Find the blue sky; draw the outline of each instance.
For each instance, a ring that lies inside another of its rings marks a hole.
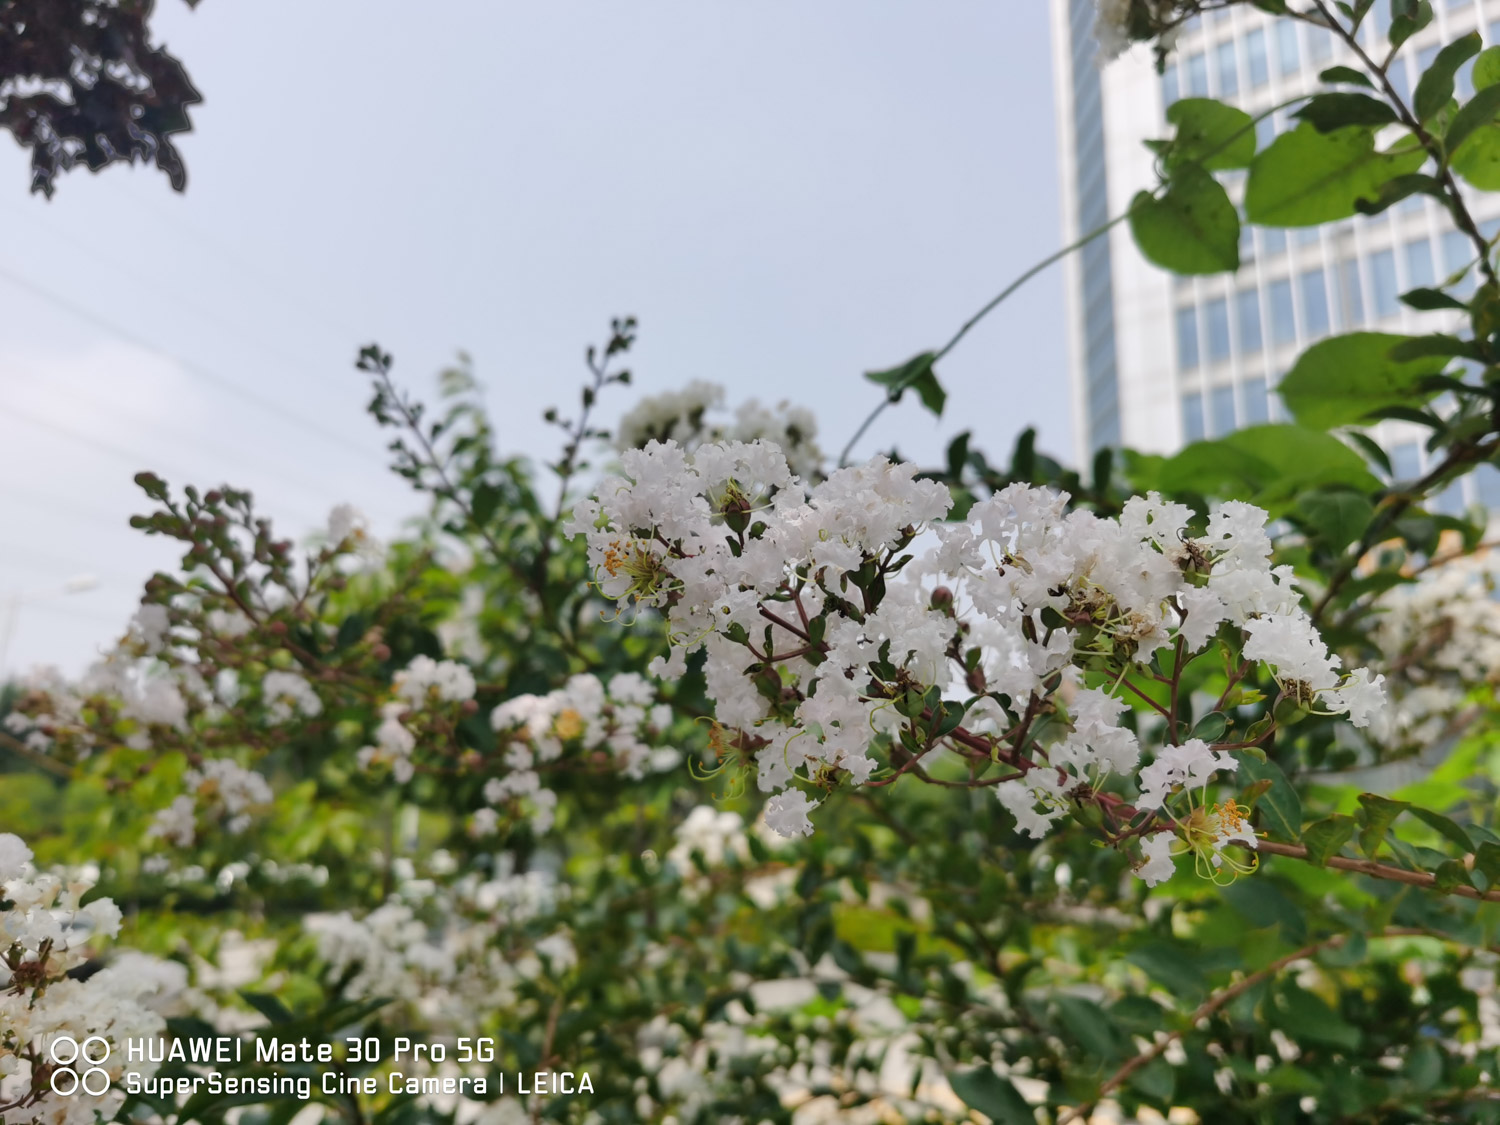
[[[361,506],[386,535],[417,505],[387,473],[352,356],[372,338],[396,355],[396,376],[423,393],[458,348],[471,353],[507,450],[548,457],[556,446],[540,412],[575,400],[583,350],[620,313],[640,317],[635,388],[650,393],[704,378],[726,384],[731,399],[797,400],[818,412],[825,446],[838,449],[876,399],[860,375],[938,345],[1007,281],[1060,244],[1046,4],[861,0],[523,4],[451,1],[417,8],[384,0],[205,0],[197,10],[160,0],[154,23],[206,96],[181,147],[190,173],[185,197],[150,168],[64,175],[52,203],[27,193],[26,153],[0,136],[0,210],[9,236],[0,257],[0,437],[9,485],[1,495],[0,601],[23,598],[5,663],[11,672],[44,661],[75,671],[124,624],[151,569],[172,565],[173,552],[127,528],[139,505],[130,475],[148,467],[173,480],[248,485],[280,526],[300,536],[343,500]],[[1060,271],[1036,280],[965,341],[939,372],[951,395],[941,422],[908,405],[889,411],[863,444],[932,459],[961,428],[998,453],[1029,423],[1049,450],[1070,451]],[[64,580],[85,572],[101,580],[92,593],[59,595]],[[605,401],[605,422],[633,401],[628,392]]]

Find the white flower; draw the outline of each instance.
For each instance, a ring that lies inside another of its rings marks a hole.
[[[262,681],[262,697],[266,704],[268,717],[273,724],[283,724],[292,720],[298,714],[311,718],[320,714],[322,710],[321,700],[308,682],[300,675],[294,672],[272,671],[266,674]]]
[[[433,699],[445,702],[462,702],[473,698],[477,686],[472,673],[465,665],[449,660],[437,661],[425,655],[418,655],[410,663],[407,668],[394,674],[393,683],[396,694],[407,701],[413,709],[421,710]]]
[[[812,834],[814,828],[807,816],[820,802],[810,801],[805,793],[800,790],[789,790],[769,798],[765,807],[765,821],[768,827],[782,837],[807,836]]]
[[[33,853],[17,835],[10,833],[0,833],[0,884],[20,877],[32,859]]]
[[[1159,832],[1142,838],[1141,846],[1144,862],[1137,870],[1137,874],[1150,886],[1155,886],[1171,878],[1175,871],[1171,849],[1177,838],[1170,832]]]

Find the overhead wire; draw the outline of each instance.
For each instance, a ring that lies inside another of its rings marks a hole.
[[[146,468],[168,472],[183,480],[191,480],[199,474],[186,468],[163,461],[158,455],[130,449],[79,431],[66,425],[19,408],[13,403],[0,403],[0,416],[8,416],[55,433],[66,439],[117,458],[132,465],[138,470]],[[323,520],[301,509],[289,508],[291,514],[312,526],[319,526]]]
[[[143,350],[172,361],[190,375],[305,431],[356,453],[362,458],[377,462],[384,466],[384,462],[369,449],[350,440],[342,434],[314,422],[272,400],[248,390],[231,380],[201,365],[174,354],[88,308],[0,265],[0,277],[17,287],[33,294],[48,303]]]

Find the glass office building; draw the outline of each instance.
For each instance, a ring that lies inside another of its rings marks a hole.
[[[1301,351],[1323,336],[1365,328],[1417,333],[1450,329],[1454,314],[1416,313],[1398,301],[1406,290],[1435,284],[1473,263],[1473,247],[1448,224],[1437,202],[1417,195],[1383,213],[1322,227],[1297,229],[1243,228],[1237,273],[1179,279],[1145,262],[1123,223],[1066,262],[1073,422],[1080,464],[1103,446],[1122,445],[1153,452],[1168,452],[1194,440],[1285,417],[1275,387]],[[1124,211],[1136,191],[1156,184],[1152,155],[1141,142],[1170,134],[1164,112],[1178,97],[1218,97],[1256,114],[1316,87],[1321,70],[1355,60],[1329,32],[1239,6],[1202,16],[1185,27],[1165,74],[1157,74],[1150,51],[1140,48],[1101,69],[1093,36],[1094,0],[1051,0],[1065,242],[1073,241]],[[1434,24],[1405,45],[1390,73],[1396,86],[1408,93],[1443,42],[1477,29],[1488,45],[1500,44],[1500,0],[1436,0]],[[1425,466],[1424,429],[1387,423],[1377,431],[1401,480],[1420,475]],[[1442,500],[1450,508],[1476,501],[1500,508],[1500,472],[1488,465]],[[1500,196],[1467,191],[1471,208],[1486,235],[1500,234]],[[1384,4],[1377,4],[1361,33],[1370,45],[1385,39]],[[1260,123],[1261,145],[1296,123],[1283,110]],[[1472,93],[1468,66],[1458,75],[1462,95]],[[1243,188],[1243,172],[1226,181],[1234,198]]]

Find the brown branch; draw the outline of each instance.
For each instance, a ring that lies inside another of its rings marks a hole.
[[[1275,975],[1292,963],[1343,943],[1348,937],[1341,934],[1313,943],[1282,957],[1205,1000],[1190,1016],[1185,1027],[1168,1033],[1166,1037],[1147,1050],[1131,1058],[1103,1083],[1094,1099],[1071,1109],[1058,1118],[1057,1125],[1068,1125],[1087,1116],[1101,1099],[1122,1085],[1132,1074],[1164,1053],[1170,1044],[1181,1038],[1190,1029],[1253,987]]]
[[[70,778],[73,772],[64,764],[44,754],[40,754],[6,732],[0,731],[0,745],[26,759],[33,764],[50,771],[64,778]]]
[[[1355,859],[1334,855],[1326,859],[1326,867],[1352,871],[1373,877],[1436,890],[1437,877],[1430,872],[1414,872],[1369,860]],[[1285,856],[1310,862],[1307,848],[1302,845],[1280,843],[1262,838],[1256,841],[1256,850],[1261,853]],[[1500,902],[1500,887],[1482,892],[1470,886],[1460,885],[1440,892],[1477,900]]]

